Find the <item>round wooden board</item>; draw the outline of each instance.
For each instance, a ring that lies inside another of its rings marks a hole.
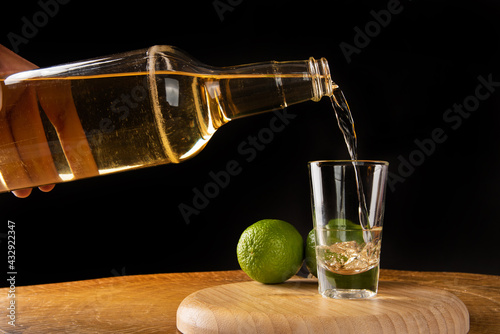
[[[278,285],[265,285],[254,281],[229,284],[212,287],[195,292],[184,299],[177,310],[177,328],[184,334],[199,333],[350,333],[467,333],[469,329],[469,314],[467,308],[459,298],[447,291],[416,285],[410,285],[397,282],[380,282],[378,295],[374,298],[361,300],[339,300],[325,298],[318,294],[316,280],[304,279],[294,279]]]

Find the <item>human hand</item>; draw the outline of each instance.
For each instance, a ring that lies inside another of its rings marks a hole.
[[[14,53],[0,44],[0,78],[4,78],[11,74],[37,68],[37,66]],[[12,123],[8,108],[8,97],[3,97],[2,89],[0,89],[0,128],[2,132],[0,135],[0,144],[4,145],[8,145],[7,149],[13,145],[12,140],[12,135],[13,129],[1,129],[5,126],[9,126],[8,123]],[[32,188],[19,189],[21,190],[11,191],[14,195],[20,198],[26,198],[31,194]],[[39,187],[40,191],[47,192],[53,189],[55,185],[53,184]],[[27,106],[32,111],[38,112],[38,106],[31,104]],[[19,98],[25,98],[28,92],[19,92]],[[21,175],[22,180],[30,175]],[[0,154],[12,154],[7,152],[2,152],[0,149]],[[0,190],[5,187],[0,182]],[[32,114],[29,110],[26,114]],[[1,175],[5,178],[8,175]],[[16,176],[20,176],[18,172]],[[23,120],[26,122],[29,120]]]
[[[54,183],[63,182],[55,165],[40,115],[44,114],[57,134],[58,143],[64,152],[64,156],[71,171],[71,180],[99,175],[99,171],[94,159],[86,134],[82,127],[72,94],[70,80],[60,80],[22,81],[18,83],[6,85],[0,80],[0,192],[12,189],[19,189],[12,192],[18,197],[24,198],[30,195],[32,190],[29,186],[44,184],[38,188],[44,192],[54,189]],[[17,72],[36,69],[37,66],[22,58],[0,45],[0,79]]]

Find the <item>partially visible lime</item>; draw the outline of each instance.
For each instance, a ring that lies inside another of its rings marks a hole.
[[[242,234],[237,245],[237,256],[240,267],[248,276],[257,281],[263,283],[280,283],[285,281],[297,273],[301,266],[303,261],[304,250],[302,237],[293,225],[281,220],[271,219],[265,219],[255,223],[247,228]]]
[[[329,240],[329,244],[339,242],[352,241],[356,241],[360,246],[364,243],[362,227],[358,224],[356,224],[349,220],[341,218],[336,219],[331,219],[328,223],[325,232],[323,232],[327,234]]]
[[[317,263],[316,259],[315,240],[315,236],[314,229],[312,229],[309,233],[306,240],[305,258],[305,262],[306,266],[311,274],[316,277],[317,277]]]
[[[358,224],[356,224],[351,221],[347,219],[341,218],[335,218],[337,219],[332,219],[328,222],[327,226],[331,229],[348,230],[362,230],[362,227]]]
[[[340,242],[354,240],[360,245],[364,242],[362,229],[360,225],[354,223],[348,219],[338,218],[336,219],[331,219],[325,227],[324,229],[320,229],[327,240],[328,245]],[[316,246],[315,237],[315,231],[313,228],[307,236],[305,254],[305,264],[311,274],[317,277],[317,265],[315,244]]]

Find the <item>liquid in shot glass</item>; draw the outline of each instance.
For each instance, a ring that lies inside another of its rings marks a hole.
[[[382,234],[382,228],[388,163],[380,161],[345,160],[347,161],[317,161],[309,163],[314,230],[319,289],[319,293],[326,297],[342,299],[350,299],[367,298],[375,296],[378,291],[379,268]],[[366,192],[360,190],[370,190]]]

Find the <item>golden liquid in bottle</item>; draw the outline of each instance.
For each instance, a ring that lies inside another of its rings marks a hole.
[[[152,74],[147,72],[121,73],[105,75],[26,79],[19,82],[0,81],[2,92],[2,107],[0,111],[0,191],[5,191],[95,176],[123,170],[180,162],[197,154],[206,144],[217,128],[232,118],[259,112],[259,106],[265,106],[262,111],[286,106],[285,97],[277,90],[276,75],[211,75],[165,71]],[[280,76],[280,80],[311,79],[301,74],[285,74]],[[244,87],[253,87],[250,92]]]

